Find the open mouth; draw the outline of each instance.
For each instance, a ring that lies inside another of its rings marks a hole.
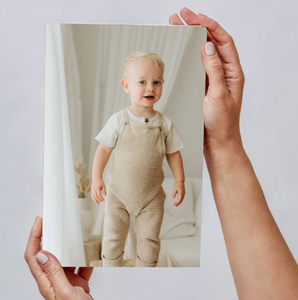
[[[144,96],[144,98],[146,98],[148,100],[153,100],[154,98],[154,96]]]

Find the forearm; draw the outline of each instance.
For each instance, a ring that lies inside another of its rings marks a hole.
[[[184,173],[182,157],[181,156],[180,151],[177,151],[177,152],[169,154],[166,155],[167,160],[170,168],[176,181],[184,182],[185,181],[185,177]]]
[[[213,192],[225,240],[230,263],[238,294],[240,299],[297,299],[298,291],[298,267],[275,222],[267,205],[265,198],[250,161],[242,147],[235,149],[231,148],[213,151],[204,149],[204,153],[211,180]]]
[[[103,177],[103,173],[106,165],[110,156],[110,153],[106,152],[104,149],[100,148],[99,147],[96,151],[93,163],[92,175],[92,179],[101,178]]]

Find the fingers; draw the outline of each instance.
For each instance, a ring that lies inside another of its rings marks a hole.
[[[80,267],[78,270],[77,274],[81,277],[87,280],[88,281],[89,281],[93,271],[93,267]]]
[[[35,221],[31,230],[30,233],[26,249],[24,255],[24,257],[29,267],[32,274],[36,281],[40,280],[44,280],[47,278],[46,277],[42,269],[36,260],[35,256],[38,251],[40,251],[40,244],[42,233],[42,218],[40,217],[36,217]]]
[[[210,35],[217,44],[222,57],[225,63],[229,64],[233,64],[238,67],[239,61],[239,57],[233,40],[231,36],[214,20],[200,13],[198,15],[188,9],[184,7],[181,10],[180,15],[185,21],[188,25],[200,25],[206,27]]]
[[[98,205],[100,201],[100,198],[98,196],[96,191],[94,192],[92,192],[91,195],[92,198]]]
[[[178,192],[179,198],[177,199],[179,200],[174,203],[175,206],[179,206],[182,202],[183,200],[183,196],[182,192]]]
[[[96,194],[99,199],[99,201],[102,201],[100,202],[105,201],[101,193],[101,190],[97,190],[96,193]]]
[[[183,7],[180,12],[180,14],[184,21],[189,25],[199,25],[207,27],[207,40],[212,42],[217,50],[218,57],[221,59],[226,81],[226,85],[233,95],[238,99],[242,98],[243,89],[244,83],[244,76],[242,68],[240,64],[239,57],[237,50],[235,46],[233,38],[214,20],[202,14],[196,14],[187,8]],[[177,14],[170,15],[170,24],[177,25],[182,25],[183,23],[180,19]]]
[[[184,24],[176,13],[172,15],[171,15],[169,19],[169,23],[172,25],[184,25]]]
[[[178,199],[174,204],[174,206],[177,206],[181,204],[183,200],[184,196],[184,192],[179,190],[180,189],[175,189],[172,194],[172,199],[174,199],[175,198],[177,193],[178,193]]]
[[[73,273],[75,272],[76,267],[63,267],[64,271],[67,271]]]
[[[99,202],[105,201],[105,200],[102,195],[101,192],[100,187],[99,189],[91,193],[91,196],[94,201],[98,203],[96,204],[99,204]],[[106,188],[104,187],[102,187],[102,191],[105,196],[107,196]]]
[[[222,61],[225,74],[226,82],[229,89],[232,93],[236,93],[237,98],[242,97],[244,82],[244,76],[242,68],[240,64],[239,56],[233,39],[217,22],[210,18],[201,14],[200,13],[197,17],[201,25],[207,27],[209,34],[210,32],[211,40],[215,45],[218,50],[219,55]]]
[[[55,256],[48,252],[42,249],[36,256],[37,261],[42,269],[48,280],[46,282],[43,280],[37,280],[37,282],[39,289],[43,296],[52,293],[52,299],[54,295],[70,295],[73,288],[69,282],[66,277],[63,269],[60,263]]]
[[[44,267],[37,261],[36,256],[37,253],[48,253],[45,251],[40,251],[40,242],[42,235],[42,218],[37,216],[30,233],[29,238],[24,256],[32,274],[36,281],[40,292],[44,298],[49,299],[53,298],[52,294],[58,286],[54,284],[57,283],[51,281],[54,275],[58,276],[58,281],[62,283],[58,287],[62,288],[61,292],[65,290],[68,292],[69,284],[65,277],[64,272],[60,264],[55,257],[51,254],[51,261],[46,263],[46,267],[49,272],[45,272]],[[55,268],[50,269],[53,260],[56,260],[56,265],[60,265],[60,272],[54,271],[59,269]],[[41,255],[37,256],[45,262],[46,258],[44,255],[40,254]]]
[[[188,25],[202,25],[199,22],[196,14],[187,8],[185,7],[183,7],[180,12],[181,17],[183,18]],[[204,26],[203,24],[202,26]]]
[[[91,197],[96,204],[99,204],[99,200],[97,198],[97,194],[96,196],[95,192],[91,192]]]
[[[226,95],[227,90],[224,72],[222,63],[220,59],[212,42],[207,42],[202,46],[201,51],[201,56],[202,62],[208,76],[209,84],[208,91],[216,96],[215,98]]]
[[[178,191],[176,190],[174,190],[172,194],[172,199],[174,199],[175,198]]]

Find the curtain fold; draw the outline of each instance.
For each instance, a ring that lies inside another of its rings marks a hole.
[[[65,60],[64,56],[63,41],[68,33],[61,31],[61,24],[49,23],[46,26],[45,92],[44,117],[44,154],[43,207],[43,248],[56,256],[63,266],[69,265],[76,266],[82,266],[86,265],[80,220],[79,209],[76,189],[72,147],[68,98],[66,87]]]

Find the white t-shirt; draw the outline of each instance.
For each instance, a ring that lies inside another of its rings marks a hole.
[[[98,141],[108,147],[113,148],[115,147],[118,138],[122,130],[124,122],[124,117],[122,109],[121,111],[115,113],[110,117],[105,125],[98,135],[94,138]],[[166,116],[162,114],[163,118],[163,129],[165,134],[166,140],[166,154],[173,153],[180,150],[186,146],[173,122]],[[132,122],[141,124],[145,124],[145,118],[137,118],[127,107],[128,117]],[[157,113],[154,117],[150,118],[147,124],[151,126],[157,126],[159,122],[159,117]]]

